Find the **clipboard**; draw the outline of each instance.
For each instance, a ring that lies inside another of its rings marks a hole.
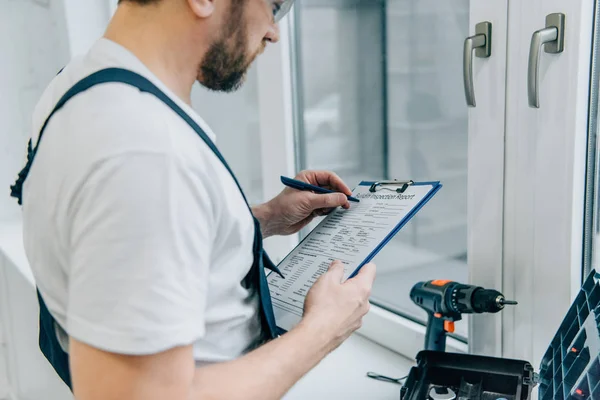
[[[371,261],[393,238],[429,201],[443,186],[439,181],[434,181],[416,182],[412,180],[404,181],[391,180],[389,181],[377,181],[373,182],[365,181],[361,182],[358,186],[370,186],[369,191],[374,193],[380,190],[393,190],[399,193],[404,193],[411,186],[424,186],[431,185],[432,189],[396,226],[386,237],[369,255],[356,269],[349,277],[349,279],[357,275],[362,267]],[[389,189],[397,186],[401,186],[396,189]]]
[[[410,209],[404,216],[398,215],[402,218],[394,225],[390,224],[385,228],[390,230],[386,232],[382,239],[377,238],[378,242],[369,252],[365,258],[360,261],[348,275],[347,280],[357,275],[361,268],[372,260],[413,217],[429,202],[442,187],[442,184],[438,181],[416,182],[412,180],[390,180],[388,181],[362,181],[353,191],[361,189],[357,195],[367,197],[371,193],[375,194],[379,193],[404,195],[412,187],[430,186],[431,187],[425,194],[421,189],[419,194],[422,198],[415,204],[410,204]],[[289,321],[295,321],[300,318],[300,299],[302,299],[302,306],[306,294],[312,285],[307,279],[302,280],[299,276],[293,276],[289,279],[300,279],[298,283],[290,283],[269,273],[267,279],[272,297],[273,305],[276,316],[276,323],[281,334],[288,331],[280,326],[280,321],[284,320],[282,325],[286,326],[295,325]],[[314,231],[327,222],[327,217],[320,224],[284,257],[279,266],[286,264],[280,270],[289,272],[288,277],[297,273],[303,274],[302,278],[312,274],[312,278],[323,268],[324,260],[318,261],[318,257],[325,259],[329,257],[325,254],[316,253],[312,254],[307,250],[303,253],[301,249],[308,249],[311,243],[304,245]],[[299,257],[314,258],[314,261],[303,261],[311,267],[301,270],[304,266],[295,264],[293,255]],[[360,258],[352,261],[357,262]],[[368,190],[363,189],[368,186]]]

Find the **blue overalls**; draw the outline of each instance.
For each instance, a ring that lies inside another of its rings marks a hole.
[[[11,188],[11,196],[17,198],[20,205],[22,204],[22,188],[42,139],[43,134],[50,119],[72,98],[96,85],[112,82],[127,84],[136,87],[142,92],[146,92],[155,96],[164,103],[183,119],[189,125],[214,153],[229,172],[236,183],[251,214],[252,211],[238,181],[222,155],[200,126],[173,101],[149,80],[138,74],[128,70],[117,68],[108,68],[94,73],[75,84],[59,101],[42,126],[36,146],[32,148],[31,139],[28,144],[27,164],[19,174],[17,181]],[[260,300],[260,317],[264,335],[269,339],[275,338],[280,332],[276,325],[267,281],[264,267],[284,277],[264,251],[259,221],[253,216],[255,227],[253,249],[253,264],[243,283],[246,287],[257,288]],[[38,290],[37,294],[40,307],[39,346],[45,356],[63,381],[72,389],[68,354],[64,352],[56,336],[55,329],[56,322],[48,310]]]

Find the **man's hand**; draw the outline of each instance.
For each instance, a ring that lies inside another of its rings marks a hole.
[[[375,277],[376,268],[374,263],[365,264],[355,277],[342,283],[344,268],[342,262],[336,261],[331,264],[328,272],[322,275],[310,289],[305,300],[303,319],[300,323],[332,340],[331,345],[335,348],[350,336],[353,332],[361,327],[363,318],[370,308],[369,298]]]
[[[294,179],[337,192],[330,194],[317,194],[312,192],[286,188],[277,196],[267,203],[254,207],[252,212],[261,223],[261,229],[264,237],[275,235],[289,235],[297,232],[308,224],[316,217],[325,215],[340,206],[346,208],[351,207],[346,196],[353,194],[347,185],[334,173],[326,171],[302,171]]]

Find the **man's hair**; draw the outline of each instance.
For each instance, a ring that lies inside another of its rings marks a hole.
[[[118,4],[125,2],[129,2],[138,4],[142,5],[146,5],[150,4],[157,3],[162,0],[118,0]]]

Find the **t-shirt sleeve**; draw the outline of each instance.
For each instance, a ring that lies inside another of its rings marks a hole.
[[[168,154],[141,152],[112,157],[95,165],[70,200],[69,215],[69,239],[68,282],[67,331],[69,335],[92,346],[108,351],[125,354],[149,354],[191,343],[204,335],[209,273],[215,223],[214,205],[207,194],[206,182]]]

